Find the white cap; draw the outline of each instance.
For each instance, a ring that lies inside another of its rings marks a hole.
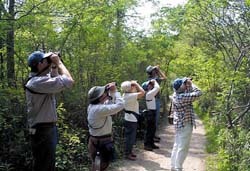
[[[121,88],[124,93],[125,92],[129,92],[131,89],[131,81],[124,81],[123,83],[122,81]]]

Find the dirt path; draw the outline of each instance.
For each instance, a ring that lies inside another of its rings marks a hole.
[[[161,138],[161,142],[159,143],[160,149],[155,150],[152,152],[143,150],[143,142],[137,142],[138,146],[135,150],[137,157],[137,161],[124,160],[126,159],[119,160],[112,164],[109,170],[114,171],[170,171],[170,158],[173,145],[174,135],[174,129],[173,125],[163,126],[159,130],[159,135]],[[197,128],[193,132],[190,149],[187,157],[185,161],[183,166],[185,171],[205,171],[205,145],[206,141],[204,128],[201,121],[197,118]],[[162,123],[166,123],[164,120]]]

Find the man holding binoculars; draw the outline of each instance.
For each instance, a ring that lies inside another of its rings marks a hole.
[[[193,106],[193,102],[197,100],[202,94],[201,90],[193,83],[191,78],[184,77],[182,78],[178,78],[174,80],[173,84],[173,88],[174,92],[172,96],[172,101],[174,118],[175,132],[175,137],[174,144],[171,156],[171,171],[182,171],[183,169],[183,164],[187,156],[188,152],[193,129],[196,126],[195,121],[195,116]]]
[[[29,78],[27,82],[24,86],[26,94],[27,108],[27,112],[29,132],[31,139],[31,145],[33,156],[33,171],[55,171],[55,155],[57,140],[58,135],[57,134],[56,121],[57,123],[56,102],[55,93],[58,93],[67,88],[72,87],[74,81],[71,75],[59,57],[58,54],[50,52],[51,53],[45,53],[38,51],[36,51],[29,55],[28,60],[28,65],[31,69],[31,73],[29,74]]]
[[[116,83],[112,82],[114,83],[109,83],[105,86],[95,86],[90,89],[88,93],[89,106],[87,110],[88,116],[87,118],[88,122],[89,132],[90,136],[88,144],[88,149],[92,164],[91,171],[101,170],[102,171],[106,169],[109,165],[110,161],[114,160],[113,156],[114,150],[112,134],[112,115],[116,114],[120,111],[124,109],[124,101],[120,94],[117,90]]]

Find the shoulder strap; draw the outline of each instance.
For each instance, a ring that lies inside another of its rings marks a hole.
[[[49,66],[45,67],[42,71],[39,72],[34,76],[29,77],[25,82],[23,86],[24,88],[24,90],[28,90],[30,92],[34,94],[45,94],[47,93],[42,93],[36,92],[32,90],[26,86],[27,82],[34,77],[38,76],[50,67],[51,66]]]
[[[108,116],[106,116],[105,120],[102,126],[98,127],[93,127],[88,121],[88,119],[86,119],[88,126],[92,129],[96,129],[94,130],[103,128],[106,123]],[[89,113],[89,108],[86,110],[88,110],[87,113]]]
[[[107,117],[106,117],[104,122],[102,126],[98,127],[94,127],[89,124],[88,119],[87,122],[88,124],[91,129],[99,129],[103,128],[106,123],[107,119]]]
[[[141,115],[133,111],[125,110],[124,108],[124,112],[129,114],[133,114],[137,119],[138,117],[138,115]]]
[[[46,93],[40,93],[40,92],[36,92],[36,91],[34,91],[27,87],[26,85],[28,81],[34,77],[30,77],[25,82],[23,85],[24,90],[28,90],[30,93],[33,93],[33,94],[46,94]],[[35,77],[35,76],[34,76]]]

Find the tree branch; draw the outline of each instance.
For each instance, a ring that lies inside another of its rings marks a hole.
[[[247,113],[250,109],[250,100],[247,105],[241,106],[235,108],[233,109],[244,108],[246,109],[236,117],[232,122],[233,126],[234,125],[237,123],[239,123],[237,122],[246,115],[244,114],[248,114]]]

